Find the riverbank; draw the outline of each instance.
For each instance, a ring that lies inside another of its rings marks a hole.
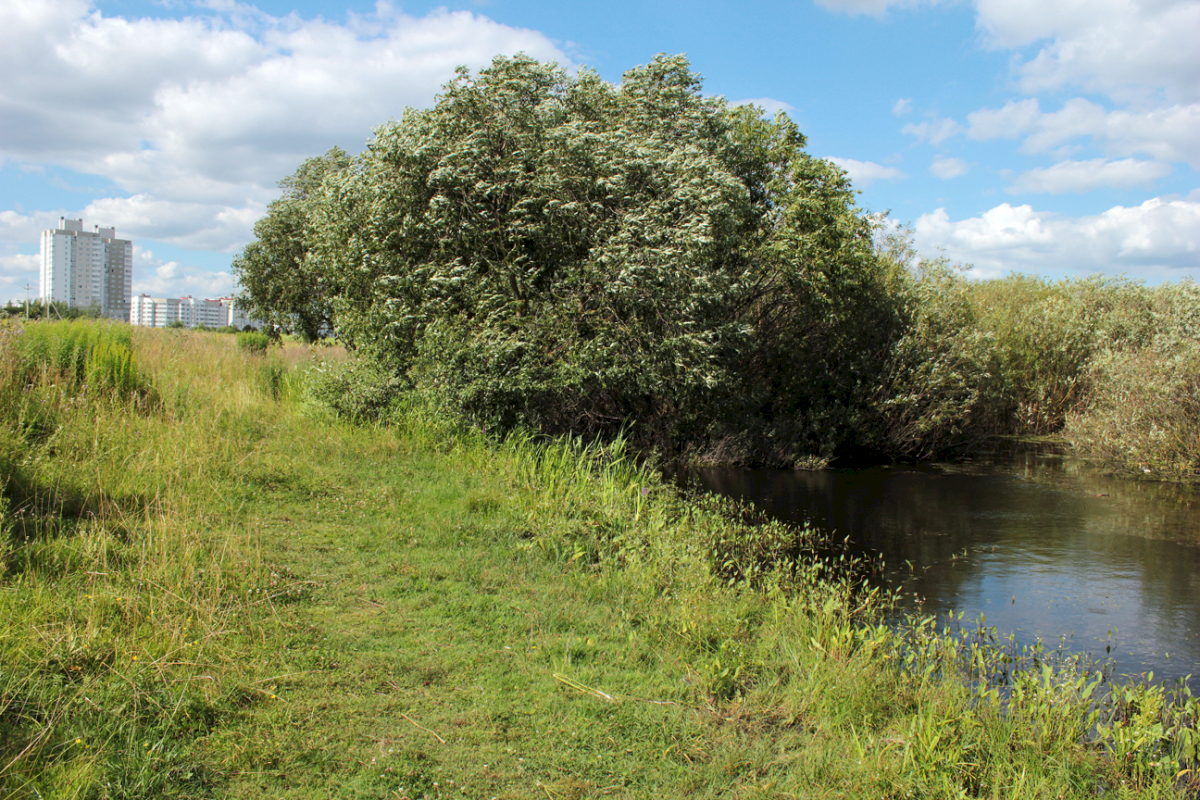
[[[98,337],[77,371],[36,358],[25,335],[62,335],[63,329],[3,330],[4,423],[0,462],[6,480],[0,623],[0,797],[1006,797],[1183,796],[1190,780],[1175,746],[1195,745],[1194,720],[1164,715],[1162,690],[1134,687],[1089,717],[1089,678],[1066,672],[1031,673],[1002,692],[1017,699],[1002,711],[1000,688],[963,680],[983,651],[962,648],[925,626],[907,639],[873,623],[871,604],[834,565],[802,557],[794,570],[780,556],[825,548],[813,533],[729,515],[731,508],[687,502],[620,454],[516,438],[498,443],[414,409],[392,409],[385,426],[352,427],[306,398],[303,375],[315,356],[295,346],[266,358],[239,350],[230,335],[135,330],[123,362],[120,340]],[[1093,725],[1106,734],[1105,742],[1088,742]]]

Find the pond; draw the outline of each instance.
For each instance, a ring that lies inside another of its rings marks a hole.
[[[778,519],[830,529],[848,538],[853,552],[883,557],[885,585],[902,593],[902,611],[943,615],[962,611],[964,624],[981,618],[1002,637],[1012,634],[1024,645],[1040,639],[1051,650],[1063,642],[1067,650],[1112,660],[1115,675],[1140,675],[1153,671],[1156,679],[1174,680],[1190,675],[1192,691],[1200,691],[1200,490],[1197,486],[1118,477],[1104,474],[1052,444],[1013,444],[967,461],[851,470],[795,471],[707,468],[689,471],[690,479],[709,491],[749,500]]]

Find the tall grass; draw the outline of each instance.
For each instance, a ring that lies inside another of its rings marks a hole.
[[[255,543],[242,526],[222,483],[236,454],[278,413],[270,396],[245,381],[251,365],[219,339],[178,332],[142,333],[108,323],[73,321],[5,326],[0,332],[0,458],[4,501],[0,532],[0,794],[5,797],[148,797],[202,789],[211,779],[193,753],[197,738],[219,723],[247,674],[234,642],[263,571]]]
[[[894,342],[874,400],[878,418],[874,439],[879,449],[892,456],[919,458],[979,446],[994,436],[1063,435],[1082,453],[1122,469],[1181,479],[1200,475],[1200,415],[1195,414],[1200,336],[1200,290],[1192,281],[1152,287],[1120,279],[1094,278],[1053,282],[1025,275],[974,283],[941,263],[931,263],[899,286],[896,295],[908,319],[903,335]]]

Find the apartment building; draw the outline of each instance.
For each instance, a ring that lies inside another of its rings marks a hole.
[[[247,317],[237,305],[235,298],[199,299],[188,296],[178,298],[152,297],[144,294],[132,298],[128,320],[131,324],[149,327],[166,327],[175,322],[180,322],[186,327],[198,327],[202,325],[209,328],[232,326],[241,329],[248,325],[256,329],[261,327],[260,323]]]
[[[41,242],[40,297],[45,301],[65,304],[80,308],[96,308],[103,317],[120,320],[129,320],[132,282],[132,241],[115,238],[115,229],[97,226],[91,231],[84,231],[82,219],[69,220],[62,216],[58,229],[43,231]]]

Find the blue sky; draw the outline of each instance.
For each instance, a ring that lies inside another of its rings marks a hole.
[[[860,190],[860,206],[912,225],[920,252],[969,264],[980,278],[1027,271],[1051,277],[1104,273],[1156,282],[1200,275],[1200,0],[833,0],[759,3],[496,0],[379,3],[203,0],[24,0],[0,5],[0,301],[37,293],[37,236],[64,215],[108,227],[135,241],[135,292],[214,296],[235,290],[228,268],[285,177],[303,160],[336,144],[356,152],[369,140],[371,128],[413,106],[428,106],[459,63],[478,70],[496,55],[521,51],[574,68],[587,65],[609,81],[660,53],[686,53],[709,93],[788,112],[808,137],[810,153],[840,163]]]

